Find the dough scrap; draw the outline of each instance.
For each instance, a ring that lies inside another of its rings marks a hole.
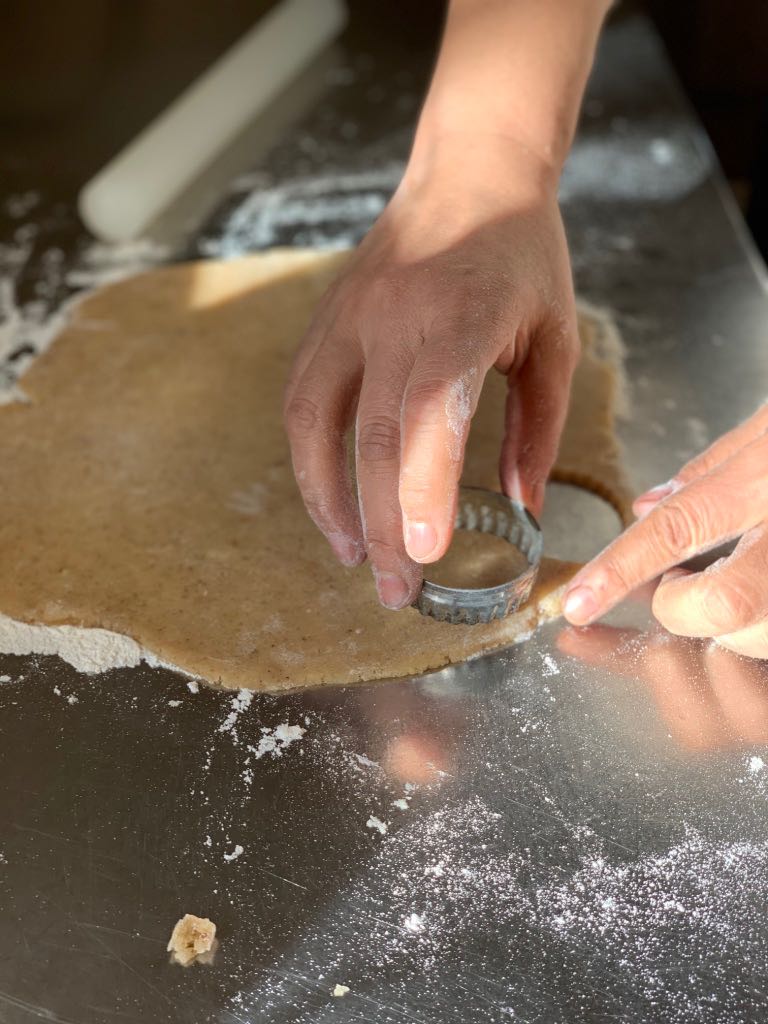
[[[214,950],[216,926],[210,919],[197,917],[191,914],[185,914],[175,925],[166,949],[172,954],[173,961],[183,966],[188,966],[194,962],[210,962],[210,955]]]
[[[69,325],[21,381],[28,401],[0,407],[0,611],[22,622],[98,627],[129,636],[165,662],[226,687],[272,689],[407,676],[442,667],[514,641],[559,612],[559,594],[577,566],[545,559],[532,600],[516,616],[484,626],[453,626],[422,617],[413,609],[393,614],[379,607],[368,567],[350,570],[340,567],[303,509],[294,481],[281,419],[282,389],[294,349],[316,303],[347,254],[278,250],[233,261],[208,261],[169,266],[106,287],[80,302]],[[597,316],[581,317],[583,352],[555,479],[583,484],[603,495],[628,522],[630,497],[614,434],[618,352],[606,350],[607,331]],[[499,374],[490,374],[471,430],[464,476],[465,483],[496,488],[506,383]]]

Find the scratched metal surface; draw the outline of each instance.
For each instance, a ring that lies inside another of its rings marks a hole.
[[[573,637],[555,623],[512,650],[421,679],[252,700],[249,708],[231,708],[232,694],[190,689],[172,673],[143,667],[89,679],[51,658],[0,657],[0,1020],[12,1024],[41,1020],[74,1024],[251,1022],[756,1021],[768,1008],[768,843],[768,684],[759,665],[648,633],[648,611],[636,603],[592,635]],[[563,195],[579,290],[590,300],[616,309],[627,345],[633,412],[621,429],[638,487],[664,480],[696,449],[750,411],[766,395],[768,302],[760,268],[711,167],[710,153],[644,23],[632,21],[607,31]],[[343,60],[359,74],[306,120],[304,138],[336,133],[339,116],[364,123],[378,71],[348,51]],[[214,918],[221,940],[214,964],[183,970],[168,964],[164,946],[176,917],[188,911]],[[561,490],[553,495],[547,535],[567,555],[576,536],[595,546],[612,527],[609,518],[591,532],[589,511]],[[403,83],[403,101],[382,147],[336,141],[334,154],[354,166],[400,156],[413,98]],[[294,136],[273,152],[267,166],[279,175],[299,161]],[[281,752],[273,729],[282,723],[307,730]],[[310,172],[327,158],[303,146],[301,158]],[[216,239],[224,210],[201,236]]]

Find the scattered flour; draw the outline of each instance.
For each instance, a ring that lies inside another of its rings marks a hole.
[[[602,201],[666,201],[683,198],[699,185],[710,172],[710,166],[693,140],[690,126],[681,119],[676,125],[665,118],[663,138],[654,130],[658,128],[650,118],[626,127],[623,122],[615,123],[613,133],[594,135],[586,133],[577,139],[566,163],[560,186],[560,201],[567,203],[582,199],[592,200],[598,195]]]
[[[367,819],[366,825],[368,828],[378,830],[383,835],[388,832],[388,824],[379,819],[378,817],[372,815]]]
[[[403,920],[403,927],[408,931],[414,933],[418,933],[423,931],[425,926],[423,917],[415,913],[412,913]]]
[[[196,680],[192,680],[187,683],[187,687],[192,694],[199,694],[199,684]]]
[[[228,854],[226,852],[223,856],[224,861],[231,862],[237,859],[244,853],[244,849],[242,845],[236,844],[232,852]]]
[[[258,760],[266,754],[270,754],[276,757],[280,757],[284,751],[293,743],[301,739],[307,730],[300,726],[283,723],[273,729],[263,728],[261,737],[257,746],[248,745],[247,750]]]
[[[268,493],[268,489],[264,483],[254,482],[245,489],[233,493],[228,503],[228,507],[235,511],[248,516],[258,516],[263,512],[265,503]]]
[[[167,261],[172,255],[168,247],[146,238],[115,244],[92,242],[83,248],[75,265],[65,276],[65,281],[72,289],[93,289],[114,282],[143,271]]]
[[[230,733],[236,743],[238,737],[236,727],[239,718],[248,708],[251,704],[254,696],[253,690],[240,689],[236,695],[231,701],[230,708],[231,709],[217,730],[221,733]]]
[[[560,668],[557,663],[551,655],[547,653],[542,654],[543,670],[542,674],[547,677],[561,674],[560,673]]]
[[[528,835],[533,848],[518,848],[508,840],[518,812],[503,815],[475,796],[415,817],[382,843],[367,871],[275,963],[274,980],[251,996],[263,1016],[289,1004],[296,1020],[313,1021],[311,997],[293,982],[295,978],[355,977],[358,990],[393,1005],[417,987],[421,1001],[432,1008],[429,1020],[451,1020],[452,1000],[460,998],[465,1019],[633,1020],[663,1020],[667,1024],[721,1021],[725,1024],[746,1024],[759,1017],[739,1014],[738,1005],[751,1006],[752,990],[742,985],[742,958],[763,930],[765,879],[768,868],[768,842],[716,842],[685,828],[678,843],[639,858],[619,849],[585,825],[561,821],[562,830],[544,836]],[[484,943],[482,976],[474,962],[464,965],[467,945],[477,941],[478,930],[494,940]],[[768,969],[768,950],[743,972],[746,985]],[[507,1015],[487,1014],[489,999],[508,1008]],[[626,1008],[652,1007],[652,1014],[625,1013]],[[716,1006],[709,1002],[714,991],[724,1000]],[[444,968],[447,961],[455,972],[448,980]]]
[[[365,767],[369,767],[381,770],[381,764],[370,759],[367,756],[355,753],[353,756],[357,763]]]
[[[24,655],[56,655],[80,672],[87,674],[101,673],[117,668],[138,666],[142,660],[155,667],[165,664],[129,637],[105,630],[65,626],[45,626],[25,624],[0,613],[0,652],[7,654]]]
[[[244,180],[250,191],[217,228],[217,237],[205,239],[198,245],[201,255],[217,258],[231,258],[252,251],[286,244],[338,248],[354,246],[382,211],[402,175],[402,164],[393,161],[378,169],[355,172],[343,172],[283,180],[276,184],[250,179]]]

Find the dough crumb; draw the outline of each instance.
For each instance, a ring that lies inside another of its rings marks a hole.
[[[197,961],[205,963],[211,962],[215,947],[216,926],[211,920],[186,913],[175,925],[168,944],[167,949],[172,955],[171,960],[183,966],[188,966]]]
[[[340,984],[336,984],[333,990],[332,995],[335,997],[342,997],[346,995],[350,990],[348,986]]]

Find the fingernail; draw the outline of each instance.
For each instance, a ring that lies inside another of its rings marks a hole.
[[[417,561],[425,560],[432,554],[437,546],[438,540],[437,533],[433,526],[427,522],[413,521],[405,519],[405,542],[407,551],[411,558]]]
[[[409,603],[409,590],[404,580],[395,574],[388,572],[375,572],[377,590],[381,603],[386,607],[393,610],[401,609]]]
[[[586,625],[595,617],[599,610],[597,601],[593,592],[588,586],[578,586],[568,593],[565,599],[563,609],[566,618],[574,625]]]
[[[510,474],[508,482],[509,497],[523,504],[522,489],[519,470],[516,467]]]
[[[363,544],[349,537],[337,535],[328,538],[333,551],[340,562],[347,567],[354,567],[360,565],[365,557],[365,549]]]
[[[662,582],[666,583],[689,577],[692,573],[690,571],[678,566],[670,569],[665,572],[662,577]]]
[[[674,480],[669,481],[656,486],[645,492],[636,498],[634,504],[637,505],[654,505],[670,495],[680,488],[680,484]]]

